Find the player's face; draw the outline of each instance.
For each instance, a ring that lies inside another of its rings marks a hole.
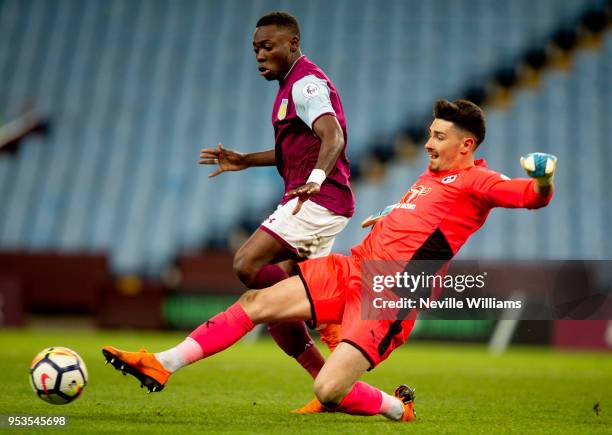
[[[452,122],[445,120],[436,118],[432,123],[429,130],[429,138],[425,145],[429,158],[428,166],[430,170],[436,172],[460,169],[464,166],[467,154],[471,153],[474,140],[461,129],[456,127]]]
[[[253,47],[258,65],[260,75],[269,81],[283,79],[291,66],[294,55],[299,49],[299,41],[297,37],[291,34],[289,30],[273,25],[257,27],[253,39]]]

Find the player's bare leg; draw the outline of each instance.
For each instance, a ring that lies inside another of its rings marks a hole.
[[[302,281],[299,277],[293,276],[265,289],[259,290],[249,290],[240,297],[237,304],[241,306],[245,312],[255,324],[277,322],[305,321],[310,320],[312,315],[310,302],[307,296],[306,290]]]
[[[154,354],[143,350],[136,352],[123,351],[110,346],[104,347],[102,351],[106,360],[123,373],[135,376],[150,392],[161,391],[172,373],[180,368],[221,351],[232,345],[254,328],[257,323],[303,321],[311,319],[311,307],[303,283],[299,277],[291,277],[273,286],[262,290],[249,290],[242,295],[239,300],[225,311],[218,314],[202,324],[183,341],[173,348],[163,352]]]
[[[240,280],[250,289],[259,289],[269,287],[278,282],[288,277],[294,262],[298,257],[296,253],[285,246],[269,234],[261,229],[257,229],[235,254],[233,263],[234,271]],[[272,266],[265,270],[264,266]],[[283,264],[277,264],[282,262],[287,262]]]
[[[393,420],[413,421],[416,417],[414,410],[414,393],[409,387],[401,386],[396,391],[395,396],[392,396],[358,380],[370,366],[370,361],[355,347],[347,343],[342,342],[330,356],[314,382],[314,392],[318,399],[329,410],[356,415],[372,415],[381,414]]]
[[[248,288],[257,289],[269,287],[294,274],[294,267],[298,258],[296,253],[285,246],[265,231],[258,229],[253,234],[236,253],[234,260],[234,269],[236,274]],[[268,323],[268,331],[280,348],[287,354],[295,359],[314,379],[324,363],[324,359],[312,340],[303,322],[292,322],[288,323]]]

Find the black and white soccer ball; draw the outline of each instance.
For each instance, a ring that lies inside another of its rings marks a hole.
[[[38,353],[31,363],[30,372],[30,382],[33,389],[39,398],[51,404],[67,404],[79,397],[87,383],[88,376],[86,367],[81,357],[75,352],[70,349],[63,347],[49,347]]]

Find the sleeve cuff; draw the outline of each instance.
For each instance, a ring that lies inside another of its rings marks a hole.
[[[317,115],[313,120],[310,126],[311,130],[315,131],[314,130],[314,126],[317,120],[323,116],[326,115],[331,115],[335,117],[337,117],[336,116],[335,112],[331,111],[327,111]]]
[[[534,188],[537,182],[534,178],[527,186],[524,197],[524,206],[529,209],[535,209],[543,207],[549,204],[554,192],[554,188],[551,188],[551,191],[548,196],[544,197],[535,192]]]

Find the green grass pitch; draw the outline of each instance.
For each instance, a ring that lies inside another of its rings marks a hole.
[[[69,416],[69,427],[58,432],[86,433],[103,432],[140,433],[345,433],[349,434],[410,432],[415,433],[612,433],[612,356],[594,353],[567,353],[541,348],[513,348],[501,357],[488,355],[485,346],[468,345],[409,343],[393,353],[388,360],[363,379],[389,392],[402,382],[416,387],[416,407],[419,421],[411,424],[391,422],[380,416],[358,417],[336,414],[300,416],[288,412],[312,399],[311,381],[298,365],[267,340],[251,343],[242,343],[223,353],[189,367],[174,375],[163,393],[146,394],[135,379],[120,373],[105,365],[99,349],[106,344],[135,350],[144,345],[151,351],[163,350],[181,340],[185,334],[172,333],[57,331],[20,331],[0,330],[0,414],[63,414]],[[54,344],[75,349],[85,359],[89,372],[89,383],[81,398],[67,406],[52,406],[36,398],[27,381],[29,362],[38,351]],[[599,402],[599,416],[592,408]]]

